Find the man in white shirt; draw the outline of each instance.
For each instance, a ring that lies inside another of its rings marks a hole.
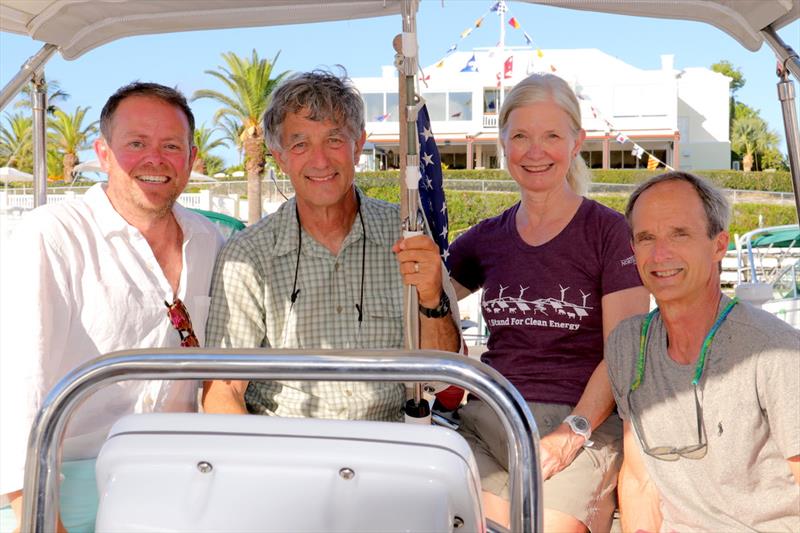
[[[101,114],[101,137],[93,145],[109,182],[93,186],[81,199],[36,209],[17,227],[8,251],[15,259],[3,281],[10,281],[4,289],[0,346],[0,491],[12,504],[0,513],[0,530],[17,527],[21,510],[23,474],[29,429],[44,397],[57,381],[74,368],[100,355],[122,349],[202,345],[209,302],[208,292],[215,257],[223,239],[212,223],[174,203],[187,184],[196,150],[193,144],[194,118],[182,93],[157,84],[136,82],[119,89],[107,102]],[[87,399],[69,422],[62,450],[61,523],[70,531],[93,531],[96,506],[93,462],[111,424],[125,413],[160,411],[195,411],[198,384],[184,381],[129,381],[108,386]],[[191,321],[173,326],[169,319],[187,310]]]

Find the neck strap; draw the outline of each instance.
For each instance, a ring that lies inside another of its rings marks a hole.
[[[696,365],[692,384],[697,385],[703,373],[707,354],[712,341],[718,330],[733,308],[738,302],[738,297],[733,297],[720,314],[704,339]],[[639,351],[636,366],[636,374],[631,387],[632,391],[636,390],[641,384],[643,377],[651,324],[655,316],[659,313],[659,309],[655,308],[646,316],[641,329]]]

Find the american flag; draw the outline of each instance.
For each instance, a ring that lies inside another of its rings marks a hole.
[[[420,204],[426,219],[432,237],[438,246],[445,265],[449,269],[448,260],[449,256],[448,229],[448,217],[444,191],[442,170],[440,156],[431,129],[427,106],[422,106],[418,114],[417,125],[419,139],[420,173],[419,190]]]

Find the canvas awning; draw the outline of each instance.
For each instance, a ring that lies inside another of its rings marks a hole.
[[[73,59],[101,45],[127,36],[199,30],[251,27],[356,19],[400,14],[401,0],[146,0],[3,0],[0,4],[0,30],[29,36],[35,40],[56,45],[65,59]]]
[[[526,2],[579,10],[600,12],[614,14],[704,22],[716,27],[728,34],[750,51],[757,51],[764,42],[764,37],[759,32],[769,26],[777,30],[800,18],[800,2],[795,0],[602,0],[519,0]],[[676,39],[680,39],[681,35],[676,35]]]

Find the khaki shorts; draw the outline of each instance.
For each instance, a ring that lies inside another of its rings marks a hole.
[[[559,511],[574,517],[586,525],[593,533],[609,531],[616,504],[616,486],[619,469],[622,459],[622,422],[616,414],[612,415],[592,433],[591,439],[594,443],[591,448],[583,448],[572,463],[560,472],[544,482],[543,491],[544,508]],[[459,431],[472,448],[479,469],[483,489],[509,500],[509,483],[507,449],[505,433],[500,421],[491,408],[482,401],[472,400],[459,410],[461,425]],[[573,410],[570,405],[528,402],[540,434],[544,436],[556,429]]]

